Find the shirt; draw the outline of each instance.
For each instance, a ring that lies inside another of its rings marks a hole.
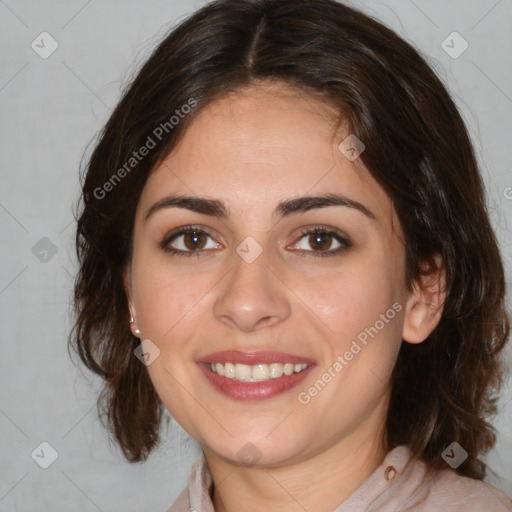
[[[453,469],[443,469],[428,475],[426,463],[419,459],[412,459],[412,454],[407,446],[403,445],[393,449],[388,453],[380,466],[362,483],[360,487],[337,508],[332,512],[461,512],[512,512],[512,501],[500,490],[486,482],[461,476]],[[210,495],[213,481],[203,454],[194,465],[189,476],[188,484],[167,512],[215,512]],[[406,463],[411,459],[410,465]]]

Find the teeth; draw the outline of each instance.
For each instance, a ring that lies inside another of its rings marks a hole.
[[[226,362],[225,364],[221,363],[211,363],[210,367],[212,371],[222,376],[240,381],[249,382],[260,382],[281,377],[283,374],[288,376],[294,373],[298,373],[308,367],[309,363],[296,363],[298,364],[289,363],[283,364],[279,363],[265,364],[247,365],[243,364]]]
[[[216,370],[219,375],[224,376],[225,374],[224,367],[221,363],[217,363],[216,366]]]
[[[225,363],[224,368],[224,376],[228,378],[235,378],[235,365],[231,363]]]
[[[269,377],[269,366],[266,364],[261,364],[254,366],[252,369],[252,378],[258,381],[263,380],[267,380]]]
[[[283,374],[283,365],[279,363],[273,363],[269,365],[270,373],[270,377],[273,378],[277,378],[282,376]]]
[[[236,364],[235,367],[235,379],[237,380],[246,381],[250,381],[251,379],[251,366],[240,364]],[[216,364],[219,365],[219,363]]]
[[[284,366],[283,371],[286,376],[291,375],[294,371],[294,365],[291,363],[286,363]]]

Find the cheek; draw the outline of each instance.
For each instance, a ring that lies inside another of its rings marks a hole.
[[[305,286],[304,291],[305,303],[310,304],[312,309],[329,329],[331,336],[335,337],[341,347],[349,340],[355,337],[366,328],[374,325],[392,306],[399,296],[397,292],[399,286],[395,267],[384,261],[369,257],[366,261],[360,260],[348,266],[349,270],[341,268],[339,272],[334,272],[324,279],[320,280],[314,286]],[[392,310],[388,316],[395,315]]]
[[[133,267],[134,298],[138,324],[145,337],[162,341],[172,333],[174,337],[182,331],[187,324],[186,319],[194,315],[194,311],[200,304],[202,299],[212,287],[206,274],[181,274],[171,267],[168,262],[163,261],[159,258],[145,259],[141,258]]]

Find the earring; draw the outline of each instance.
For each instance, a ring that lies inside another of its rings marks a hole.
[[[134,332],[135,332],[136,335],[139,335],[140,333],[140,331],[137,327]],[[130,318],[130,323],[134,323],[134,320],[132,315]]]

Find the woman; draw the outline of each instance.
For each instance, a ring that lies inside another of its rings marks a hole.
[[[111,431],[129,462],[143,461],[157,445],[164,407],[201,446],[203,455],[191,471],[189,484],[169,511],[296,510],[323,511],[458,510],[512,511],[512,503],[502,492],[483,481],[487,469],[481,458],[495,443],[495,432],[489,423],[503,375],[500,357],[510,329],[505,309],[503,266],[485,206],[481,179],[464,123],[443,85],[418,53],[389,29],[360,12],[330,0],[228,0],[209,3],[173,30],[141,69],[107,123],[86,169],[76,237],[80,269],[75,289],[77,319],[71,341],[84,363],[106,381],[101,401]]]

